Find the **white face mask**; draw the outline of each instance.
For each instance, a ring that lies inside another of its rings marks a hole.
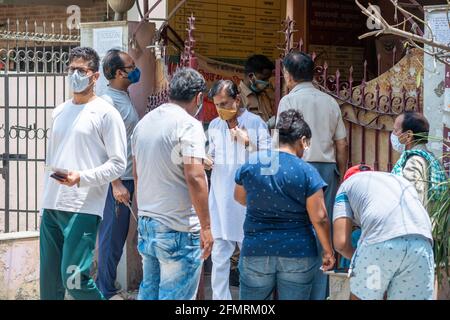
[[[399,137],[392,132],[390,138],[393,149],[398,152],[401,153],[405,150],[405,145],[403,144],[399,141]]]
[[[198,107],[197,105],[197,110],[194,116],[194,118],[198,118],[197,117],[201,112],[203,108],[203,98],[202,101]]]
[[[197,118],[200,114],[203,108],[203,95],[201,92],[199,96],[198,95],[200,101],[198,105],[197,104],[197,109],[194,115],[192,116],[197,119]]]
[[[80,93],[86,90],[88,87],[90,83],[90,78],[92,75],[81,76],[78,71],[79,70],[75,70],[73,73],[68,75],[69,80],[69,84],[72,89],[74,93]]]

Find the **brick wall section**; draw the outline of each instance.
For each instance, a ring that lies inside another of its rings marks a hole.
[[[21,32],[23,31],[25,19],[29,21],[29,31],[34,31],[34,21],[36,21],[38,26],[42,26],[43,22],[46,21],[46,31],[50,33],[51,27],[51,23],[55,22],[55,31],[59,34],[61,22],[63,25],[64,33],[67,33],[66,21],[69,16],[66,12],[68,6],[48,5],[0,5],[0,30],[5,29],[6,22],[8,18],[11,20],[12,24],[11,30],[15,30],[15,23],[16,19],[19,19]],[[109,7],[109,19],[106,19],[107,5],[107,0],[92,0],[92,4],[85,6],[80,6],[81,12],[81,22],[96,22],[108,20],[112,20],[114,14],[113,10]]]

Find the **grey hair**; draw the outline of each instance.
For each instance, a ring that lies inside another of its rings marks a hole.
[[[228,96],[234,99],[238,96],[239,92],[237,85],[232,81],[230,80],[220,80],[216,82],[215,82],[209,92],[209,98],[212,99],[224,90]]]
[[[206,84],[205,80],[201,74],[197,71],[191,68],[184,68],[177,71],[173,76],[170,82],[169,87],[169,96],[170,100],[182,102],[191,102],[197,94],[206,90]]]

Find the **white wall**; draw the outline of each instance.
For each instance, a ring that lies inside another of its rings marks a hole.
[[[450,108],[445,103],[445,65],[439,62],[435,63],[434,59],[430,55],[424,54],[424,61],[425,68],[424,75],[424,113],[430,123],[430,137],[433,137],[442,139],[443,135],[443,129],[444,125],[450,128]],[[447,23],[445,15],[445,6],[426,6],[425,10],[426,21],[430,23],[436,40],[445,43],[450,43],[450,30],[444,26],[443,22]],[[442,157],[442,141],[438,142],[430,142],[429,146],[436,156]],[[425,50],[432,50],[426,45]],[[427,31],[425,36],[430,37]],[[440,19],[442,23],[436,23]],[[447,95],[449,93],[447,88]]]

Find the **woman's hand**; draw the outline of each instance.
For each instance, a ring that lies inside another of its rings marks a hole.
[[[322,254],[322,269],[324,272],[333,269],[333,268],[335,264],[335,256],[334,252],[325,252],[325,250]]]

